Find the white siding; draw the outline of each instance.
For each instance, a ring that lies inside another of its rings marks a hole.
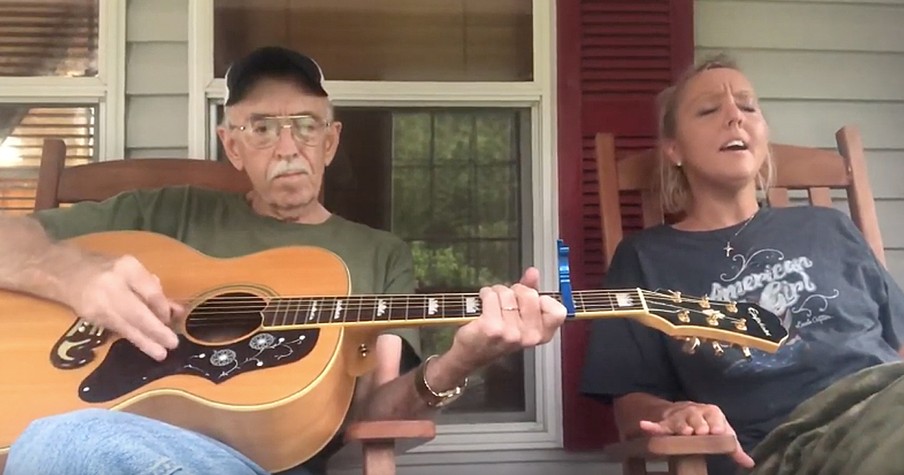
[[[834,132],[845,124],[860,126],[890,270],[899,283],[904,283],[904,184],[899,177],[904,176],[904,30],[904,0],[860,2],[834,0],[806,1],[696,0],[695,5],[695,42],[698,59],[724,50],[736,58],[757,89],[775,142],[835,148]]]
[[[184,0],[128,0],[127,14],[126,51],[126,158],[159,157],[187,157],[188,60],[188,3]]]

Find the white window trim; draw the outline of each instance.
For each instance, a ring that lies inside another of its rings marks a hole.
[[[490,82],[472,83],[336,81],[326,80],[324,85],[336,106],[510,106],[531,108],[532,117],[532,136],[531,161],[533,222],[532,248],[535,266],[545,271],[541,277],[541,290],[558,290],[557,262],[558,212],[555,74],[555,0],[533,0],[534,81],[511,83]],[[562,447],[562,414],[560,337],[558,333],[553,341],[535,351],[537,421],[518,423],[441,424],[436,439],[410,451],[413,458],[422,453],[448,453],[464,451],[490,451],[532,449],[554,449]],[[225,94],[224,80],[213,78],[214,0],[193,0],[189,7],[189,144],[189,157],[208,157],[210,137],[208,112],[210,99],[223,98]]]
[[[53,77],[0,77],[0,104],[27,102],[42,104],[95,103],[98,107],[99,129],[98,154],[100,160],[121,159],[124,155],[124,141],[125,119],[124,104],[126,3],[119,0],[99,0],[98,39],[98,76],[85,78]]]

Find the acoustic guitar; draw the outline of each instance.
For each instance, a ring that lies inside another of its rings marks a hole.
[[[276,472],[302,463],[318,452],[339,430],[351,403],[356,377],[373,368],[372,349],[378,332],[388,326],[462,324],[480,316],[482,304],[477,293],[394,295],[350,295],[349,269],[336,254],[314,247],[285,247],[230,259],[216,259],[200,253],[171,238],[146,232],[118,231],[86,235],[70,241],[84,248],[113,255],[132,254],[161,279],[166,296],[186,304],[189,315],[176,325],[181,344],[162,362],[153,361],[124,339],[73,314],[68,307],[20,293],[0,292],[0,472],[11,445],[32,420],[84,408],[103,408],[136,413],[211,436],[239,450],[267,470]],[[568,309],[568,318],[629,318],[677,338],[690,340],[692,348],[707,340],[720,352],[723,344],[774,352],[788,335],[776,316],[755,305],[693,298],[672,292],[653,292],[640,289],[572,291],[566,247],[559,242],[559,292],[553,293]]]

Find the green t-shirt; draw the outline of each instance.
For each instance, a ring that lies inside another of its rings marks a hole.
[[[175,187],[152,190],[141,190],[124,193],[100,203],[84,202],[69,207],[41,211],[34,214],[51,237],[62,240],[94,232],[117,230],[142,230],[161,234],[174,238],[207,255],[220,258],[236,257],[276,247],[304,245],[321,247],[338,254],[349,268],[353,293],[412,293],[415,286],[412,257],[404,241],[387,232],[371,228],[333,215],[324,223],[315,225],[284,222],[255,213],[240,194],[232,194],[192,187]]]
[[[102,202],[81,202],[70,207],[39,211],[33,214],[52,238],[61,240],[101,231],[136,230],[158,233],[174,238],[207,255],[219,258],[237,257],[276,247],[301,245],[322,247],[338,255],[348,267],[351,280],[351,294],[399,293],[414,293],[415,285],[412,255],[406,243],[389,232],[379,230],[333,215],[324,223],[315,225],[284,222],[255,213],[241,194],[226,193],[200,188],[182,186],[150,190],[138,190],[124,193]],[[384,332],[399,335],[405,342],[400,370],[404,373],[420,363],[419,333],[413,328],[393,328]],[[304,466],[313,469],[320,466],[341,441],[338,435],[332,444]]]

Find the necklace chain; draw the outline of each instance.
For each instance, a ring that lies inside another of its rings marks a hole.
[[[731,252],[734,248],[731,245],[731,240],[736,238],[759,213],[759,208],[754,214],[749,217],[741,228],[737,231],[726,241],[726,245],[723,248],[726,257],[730,257]]]

